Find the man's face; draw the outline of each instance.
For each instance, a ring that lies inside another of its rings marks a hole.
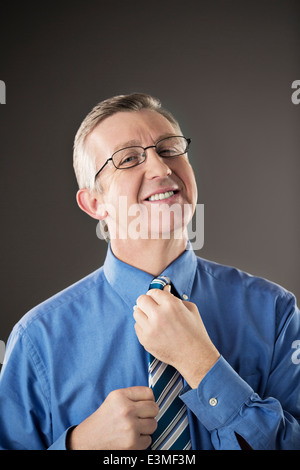
[[[197,199],[197,189],[194,174],[186,155],[168,159],[160,157],[156,152],[154,147],[146,150],[146,162],[126,170],[116,169],[111,160],[98,176],[102,190],[99,199],[108,213],[107,222],[111,234],[114,223],[119,227],[119,233],[128,236],[128,228],[142,230],[145,237],[145,226],[147,234],[153,238],[167,234],[164,238],[178,230],[182,230],[182,226],[187,224],[191,219]],[[165,137],[180,134],[169,121],[157,112],[145,109],[137,112],[119,112],[101,122],[88,137],[88,145],[90,150],[96,157],[96,169],[100,168],[113,153],[122,148],[134,145],[144,147],[155,145],[159,140]],[[161,194],[160,199],[148,198],[156,194]],[[184,213],[187,220],[183,221]]]

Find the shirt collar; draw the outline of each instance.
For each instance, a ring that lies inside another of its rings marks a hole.
[[[104,265],[104,273],[107,280],[111,286],[116,292],[130,307],[134,306],[139,295],[144,294],[148,291],[149,285],[153,278],[151,274],[145,272],[122,261],[115,257],[109,245]],[[191,246],[190,242],[188,242],[187,249],[166,268],[161,274],[169,277],[181,298],[188,300],[190,296],[195,274],[197,262],[197,258]]]

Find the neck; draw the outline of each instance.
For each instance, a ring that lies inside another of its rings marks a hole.
[[[111,249],[115,256],[122,261],[146,272],[154,276],[160,275],[164,270],[170,264],[185,251],[188,238],[184,237],[179,239],[168,239],[146,240],[142,239],[138,240],[111,240]]]

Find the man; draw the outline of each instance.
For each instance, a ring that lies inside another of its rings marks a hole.
[[[187,155],[190,140],[184,137],[175,118],[162,108],[158,100],[142,93],[115,97],[98,104],[84,120],[75,138],[74,165],[79,185],[77,200],[81,209],[102,223],[111,240],[103,267],[29,312],[15,327],[10,338],[0,384],[0,446],[5,449],[148,449],[161,420],[162,411],[148,383],[148,359],[149,353],[165,371],[172,366],[184,384],[175,398],[185,405],[186,421],[192,449],[242,449],[248,446],[254,449],[300,449],[299,415],[300,367],[295,355],[300,337],[300,315],[293,295],[276,285],[233,268],[219,265],[196,257],[189,244],[185,228],[196,208],[197,192],[194,174]],[[172,287],[148,290],[152,279],[162,275],[170,278]],[[139,230],[131,231],[138,212]],[[126,201],[126,211],[119,204],[123,197]]]

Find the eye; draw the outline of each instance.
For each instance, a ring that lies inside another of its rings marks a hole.
[[[157,151],[160,156],[165,158],[178,156],[184,153],[186,146],[186,141],[184,137],[180,137],[174,136],[175,137],[171,137],[163,139],[159,142],[157,144]]]
[[[137,148],[131,148],[129,149],[125,149],[115,154],[115,162],[117,167],[125,168],[129,167],[134,166],[140,162],[142,151],[141,153],[141,149]]]
[[[125,157],[117,164],[121,167],[128,167],[133,166],[139,162],[139,155],[130,155]]]
[[[138,158],[135,154],[134,156],[130,156],[123,159],[120,163],[123,165],[127,164],[128,163],[132,162],[138,159]]]
[[[158,150],[159,155],[163,157],[171,157],[177,154],[178,152],[178,150],[174,148],[168,147],[166,148],[162,148]]]

